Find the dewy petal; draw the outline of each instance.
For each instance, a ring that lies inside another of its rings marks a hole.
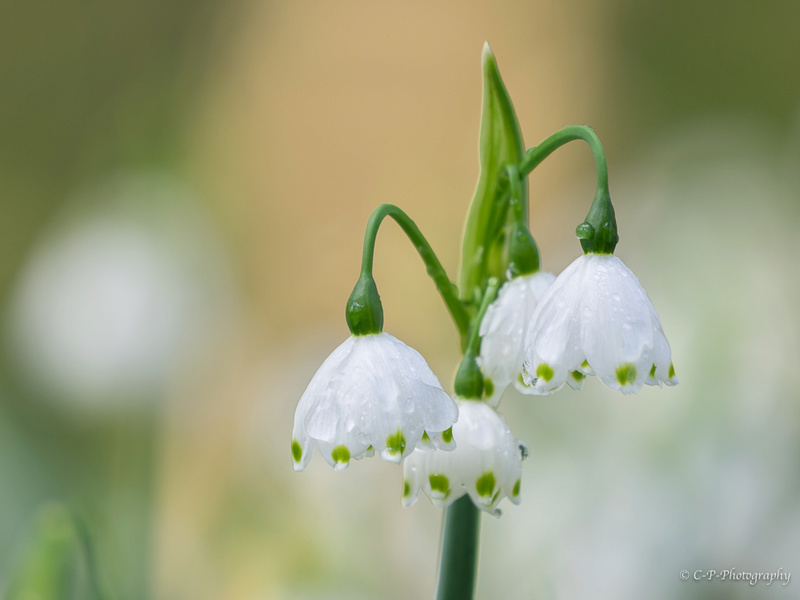
[[[584,318],[582,329],[582,344],[587,360],[600,378],[608,387],[628,393],[637,391],[641,386],[651,367],[654,336],[651,318],[652,304],[635,276],[615,255],[590,255],[586,261],[589,284],[583,289],[582,309]]]
[[[671,352],[657,315],[653,309],[651,316],[655,333],[654,336],[654,347],[651,368],[644,382],[649,385],[657,385],[660,387],[664,382],[668,385],[675,385],[679,382],[675,376],[671,358]]]
[[[671,354],[656,312],[637,278],[617,256],[591,253],[579,257],[556,279],[534,313],[526,338],[524,375],[532,390],[547,393],[557,390],[566,382],[576,388],[574,372],[597,375],[607,386],[625,393],[634,393],[645,383],[656,385],[662,382],[675,383],[670,376]]]
[[[560,274],[549,288],[533,313],[526,335],[523,375],[524,381],[527,386],[525,393],[545,394],[554,392],[561,388],[567,380],[570,371],[577,370],[585,358],[580,343],[580,292],[585,276],[585,264],[576,260]]]
[[[378,451],[384,459],[397,462],[414,449],[426,431],[435,435],[450,428],[457,419],[457,408],[419,353],[387,333],[348,338],[326,359],[312,379],[299,401],[295,414],[292,448],[295,470],[302,470],[308,463],[314,447],[318,447],[328,463],[338,469],[345,468],[350,461]]]
[[[456,399],[460,414],[458,422],[453,426],[453,434],[458,446],[451,452],[417,449],[404,461],[404,505],[409,506],[415,502],[422,489],[436,506],[447,506],[465,494],[469,495],[475,505],[493,514],[497,514],[496,507],[502,498],[508,496],[514,503],[519,503],[522,451],[523,446],[513,435],[503,420],[488,404],[478,401]]]
[[[496,405],[505,388],[510,384],[518,380],[522,368],[525,331],[537,305],[556,277],[550,272],[537,272],[532,274],[519,277],[505,283],[501,289],[496,299],[489,307],[481,323],[480,333],[481,339],[480,363],[486,376],[491,382],[491,392],[486,394],[491,405]]]

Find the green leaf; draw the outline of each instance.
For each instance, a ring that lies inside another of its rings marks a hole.
[[[72,581],[79,555],[78,541],[68,513],[61,505],[47,505],[39,514],[36,533],[26,553],[7,596],[12,600],[27,598],[40,598],[44,600],[60,600],[66,597],[66,591],[74,585]]]
[[[39,510],[35,531],[11,576],[11,581],[4,598],[8,600],[25,600],[35,598],[39,600],[72,600],[76,598],[91,600],[104,600],[105,596],[100,590],[94,559],[94,547],[84,524],[59,503],[49,503]]]
[[[486,42],[483,51],[483,107],[480,137],[480,174],[474,197],[468,213],[463,242],[461,272],[461,296],[465,301],[478,303],[488,277],[496,277],[501,282],[505,280],[505,272],[508,262],[506,241],[513,219],[512,211],[505,209],[501,202],[504,191],[499,174],[507,163],[519,164],[525,151],[519,124],[510,98],[500,75],[494,55]],[[522,202],[524,218],[527,222],[528,190],[526,179],[522,183]],[[504,218],[497,217],[505,210]]]

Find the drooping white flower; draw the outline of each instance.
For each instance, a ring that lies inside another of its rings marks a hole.
[[[537,272],[512,279],[504,284],[495,300],[489,307],[481,323],[480,332],[481,339],[480,360],[485,376],[485,393],[490,403],[495,407],[506,387],[512,382],[521,389],[520,379],[523,361],[524,337],[534,311],[539,302],[556,277],[551,272]]]
[[[671,361],[671,351],[652,303],[636,277],[615,255],[587,253],[578,258],[560,274],[542,299],[534,313],[526,336],[523,378],[533,394],[546,394],[558,390],[568,381],[577,388],[585,375],[596,375],[609,387],[625,393],[634,393],[645,383],[651,385],[678,384]]]
[[[469,494],[475,505],[488,512],[499,515],[496,508],[501,499],[506,496],[517,505],[520,501],[521,461],[528,454],[525,446],[512,435],[511,431],[496,411],[483,401],[456,399],[460,413],[458,421],[453,427],[453,437],[457,446],[453,451],[445,452],[434,449],[416,449],[404,462],[404,485],[403,504],[408,507],[414,504],[423,489],[435,506],[446,507],[465,494]]]
[[[458,417],[457,408],[423,358],[418,352],[389,334],[381,333],[349,337],[322,364],[307,387],[296,408],[293,431],[292,450],[295,471],[304,470],[311,458],[314,447],[318,448],[326,461],[337,470],[347,468],[351,459],[358,459],[377,450],[383,459],[398,463],[426,437],[425,443],[444,448],[452,447],[451,428]]]

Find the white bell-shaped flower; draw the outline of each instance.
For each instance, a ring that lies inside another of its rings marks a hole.
[[[489,307],[481,323],[480,332],[481,342],[479,363],[485,375],[485,394],[489,403],[496,406],[505,388],[513,382],[521,391],[528,393],[522,386],[521,379],[525,335],[535,309],[555,278],[552,273],[538,271],[531,274],[521,276],[506,282],[500,290],[498,296]]]
[[[506,496],[517,505],[520,501],[521,461],[528,454],[525,446],[513,436],[510,430],[498,413],[483,401],[456,399],[459,410],[459,420],[453,427],[453,437],[457,445],[455,449],[451,451],[417,449],[404,460],[404,483],[403,504],[408,507],[414,504],[423,489],[434,505],[444,507],[449,505],[464,494],[468,494],[476,506],[495,515],[500,515],[496,508],[501,499]]]
[[[548,394],[559,389],[567,382],[577,388],[585,375],[596,375],[609,387],[625,393],[634,393],[643,385],[678,384],[671,360],[671,351],[652,303],[636,277],[615,255],[587,253],[578,258],[558,276],[535,310],[526,335],[523,377],[532,394]]]
[[[307,387],[296,408],[292,444],[292,455],[296,472],[307,466],[316,445],[328,463],[338,470],[346,468],[351,459],[358,459],[377,450],[383,459],[398,463],[425,438],[423,444],[446,448],[453,446],[450,429],[458,417],[457,407],[420,354],[388,333],[348,337],[322,364]]]

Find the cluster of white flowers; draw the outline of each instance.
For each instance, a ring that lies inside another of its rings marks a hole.
[[[295,414],[292,447],[295,471],[307,467],[316,446],[328,463],[338,470],[346,468],[351,460],[371,456],[376,450],[384,460],[399,462],[405,458],[405,483],[404,502],[409,505],[417,499],[421,486],[437,505],[448,505],[467,492],[484,511],[496,512],[497,503],[506,495],[518,504],[521,470],[520,443],[493,409],[480,400],[454,400],[445,392],[422,356],[416,351],[389,334],[381,333],[349,337],[323,362],[299,401]]]
[[[489,402],[449,397],[420,353],[385,332],[350,337],[325,360],[302,395],[295,414],[292,447],[295,471],[307,467],[315,447],[336,470],[347,468],[350,461],[378,452],[385,461],[404,462],[404,505],[412,505],[423,489],[435,505],[446,506],[467,493],[477,506],[493,514],[503,496],[518,504],[524,448],[493,407],[506,387],[512,383],[525,394],[551,394],[567,383],[578,389],[586,375],[595,375],[609,387],[628,394],[644,385],[676,384],[670,349],[652,304],[633,273],[614,255],[588,253],[578,258],[557,277],[541,272],[521,276],[506,283],[485,315],[479,331],[482,339],[480,361],[486,382],[484,394]]]
[[[481,360],[486,376],[491,381],[486,394],[495,403],[507,385],[513,382],[522,393],[539,395],[554,393],[566,383],[579,390],[586,375],[596,375],[609,387],[626,394],[636,392],[643,385],[673,385],[678,382],[672,365],[670,348],[653,305],[635,275],[615,255],[587,253],[579,257],[555,279],[548,273],[536,273],[507,282],[486,315],[481,327]]]

